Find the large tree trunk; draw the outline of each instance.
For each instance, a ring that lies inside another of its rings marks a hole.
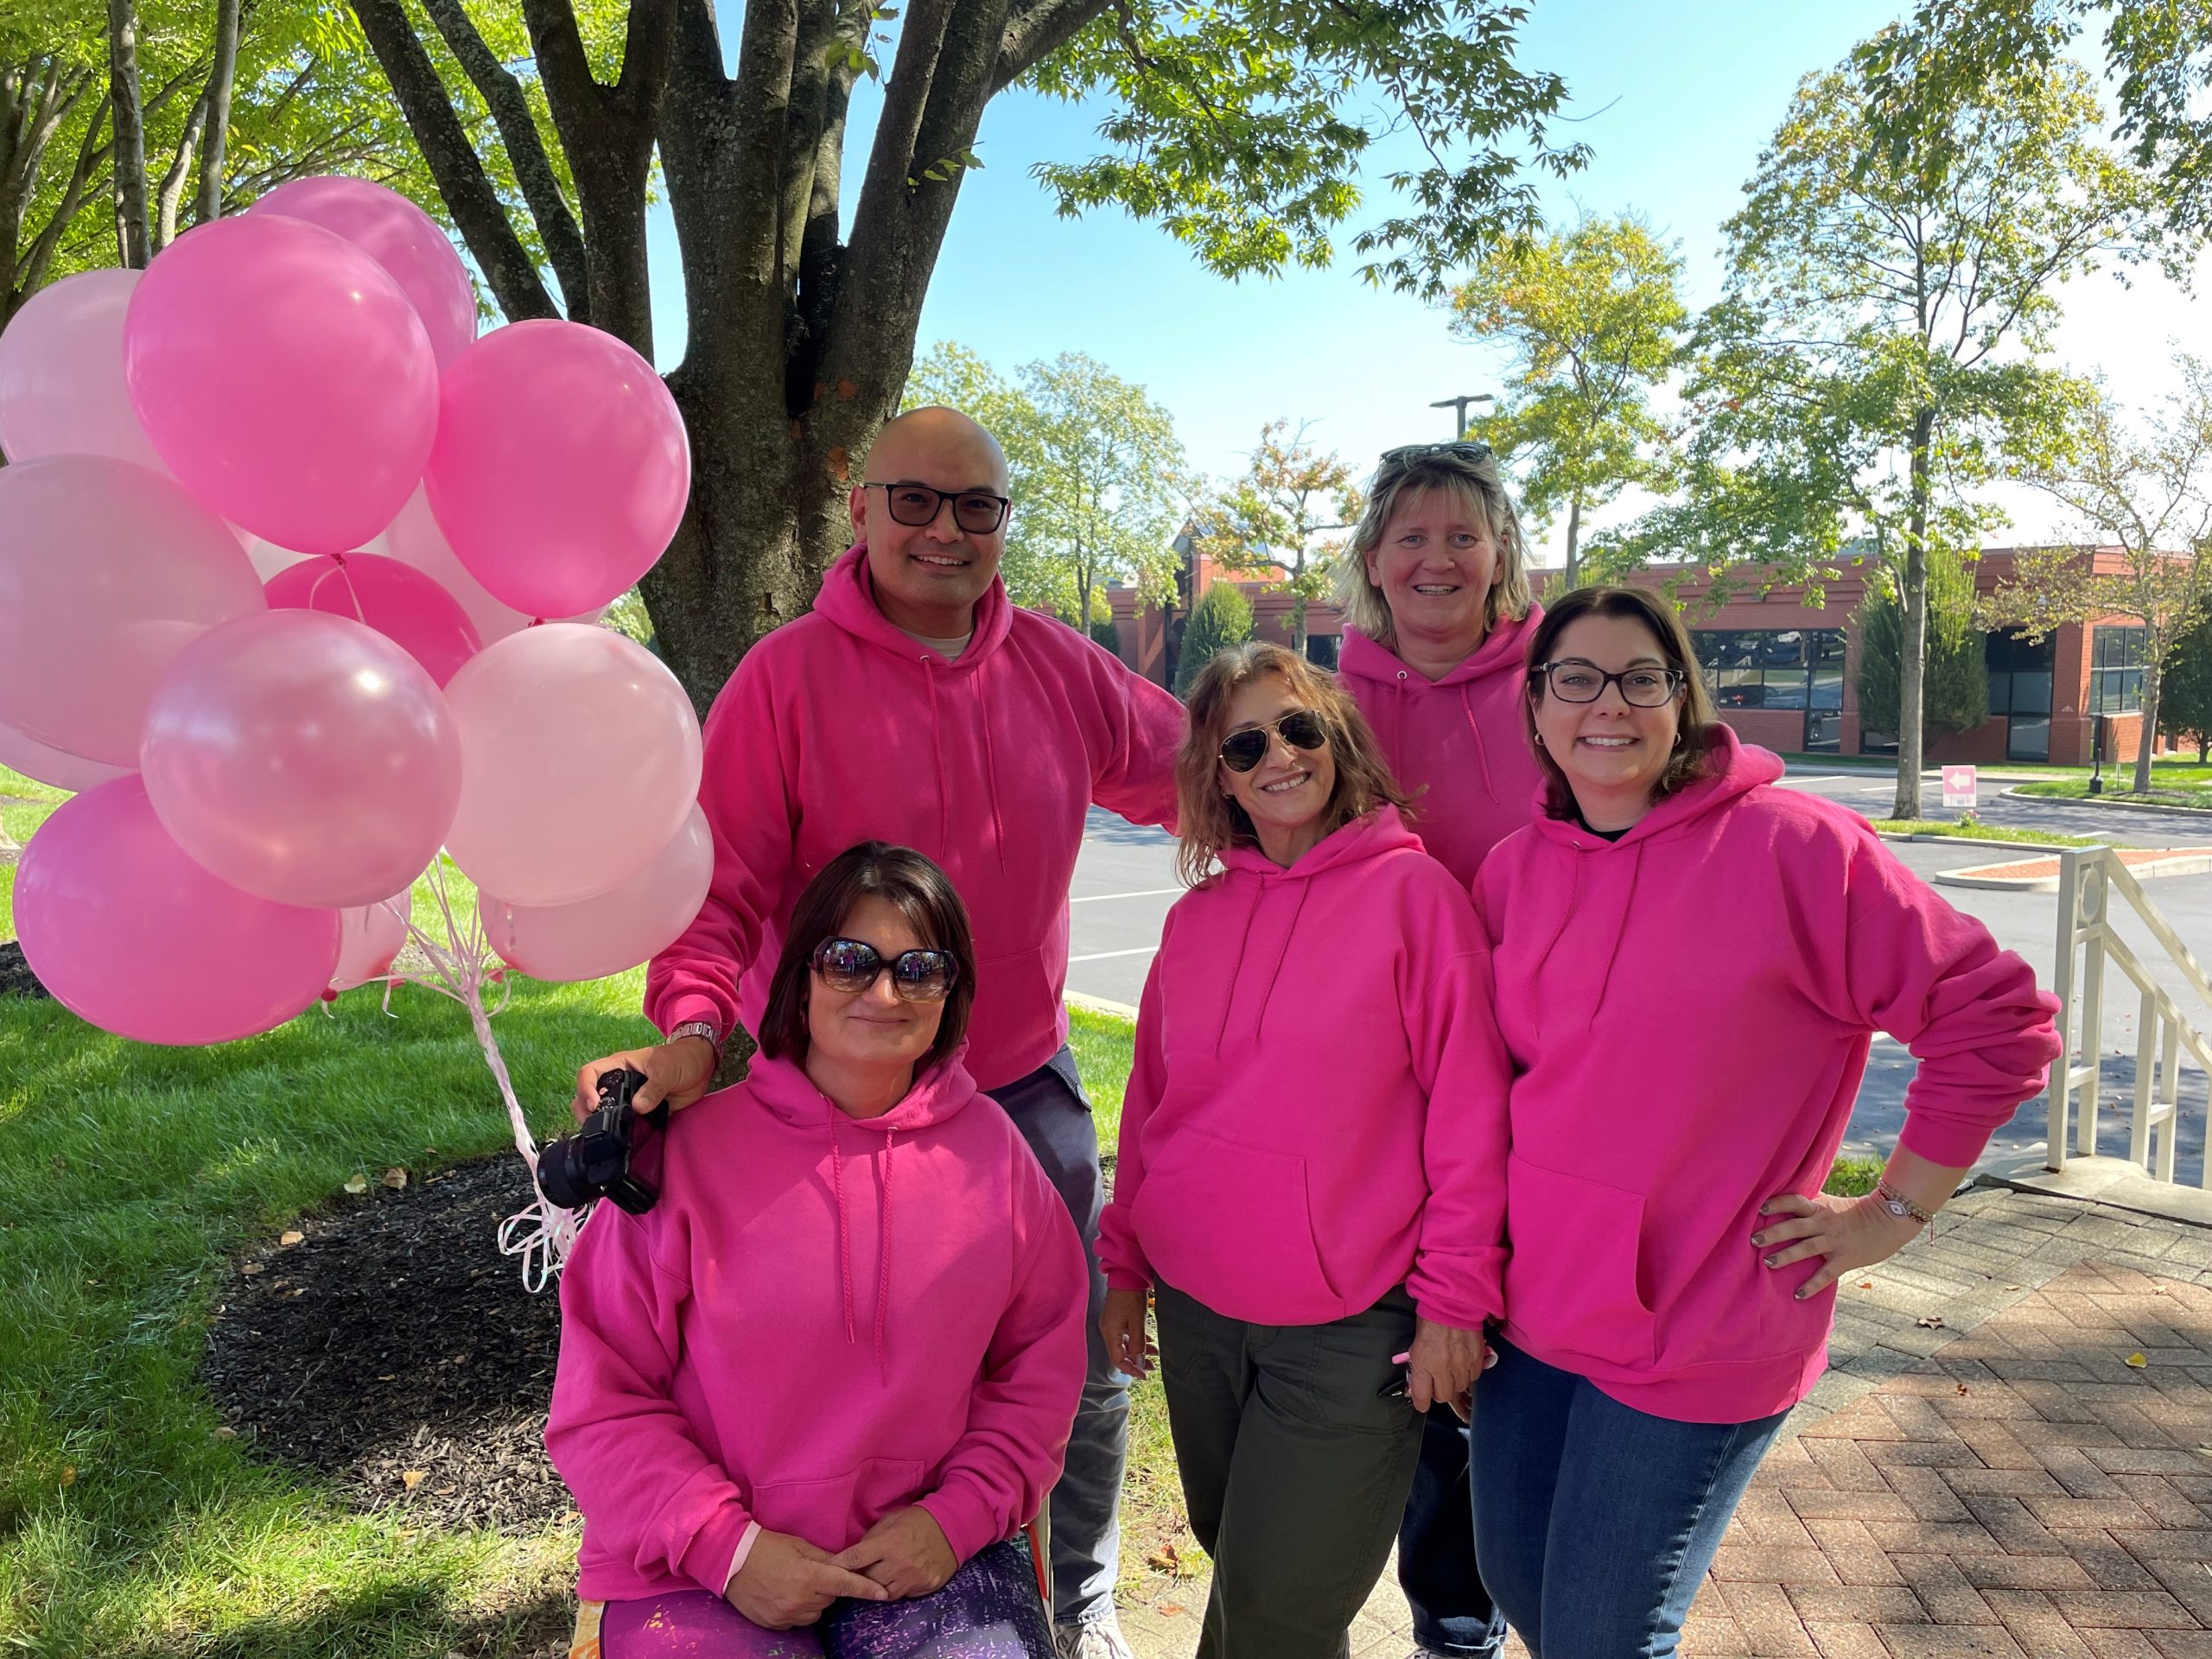
[[[119,262],[129,269],[143,269],[150,259],[151,247],[143,111],[137,59],[137,23],[133,0],[109,0],[107,11],[111,98],[115,135],[113,162],[114,199]]]
[[[2133,786],[2136,793],[2148,792],[2153,783],[2153,756],[2161,690],[2161,671],[2158,660],[2146,651],[2143,677],[2141,723]]]
[[[209,223],[221,217],[227,131],[232,105],[240,25],[240,0],[217,0],[214,60],[205,96],[207,111],[199,156],[199,176],[194,222]]]
[[[1902,632],[1899,654],[1897,766],[1892,817],[1910,822],[1922,817],[1921,776],[1924,756],[1923,722],[1928,593],[1927,531],[1929,509],[1932,412],[1923,410],[1916,416],[1912,433],[1910,505],[1902,601]]]
[[[1582,504],[1578,494],[1571,502],[1567,539],[1564,569],[1564,590],[1571,590],[1578,585],[1579,566],[1579,539],[1582,512]]]

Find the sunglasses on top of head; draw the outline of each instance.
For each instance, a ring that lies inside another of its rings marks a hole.
[[[1491,445],[1484,442],[1462,439],[1401,446],[1382,452],[1380,460],[1383,467],[1406,467],[1430,459],[1446,456],[1476,464],[1490,459],[1493,452]]]
[[[1231,733],[1224,740],[1218,752],[1219,760],[1233,772],[1243,773],[1253,771],[1265,757],[1274,734],[1279,733],[1287,743],[1301,751],[1314,751],[1328,742],[1328,733],[1319,716],[1312,710],[1294,710],[1270,723]]]
[[[948,995],[957,978],[957,963],[948,952],[929,949],[911,950],[887,959],[866,942],[834,937],[821,943],[811,954],[811,967],[830,989],[847,995],[870,990],[884,970],[889,970],[895,995],[906,1001],[938,1001]]]

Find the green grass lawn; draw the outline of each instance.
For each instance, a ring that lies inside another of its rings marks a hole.
[[[2047,846],[2088,847],[2111,844],[2097,839],[2056,833],[1978,823],[1969,824],[1947,821],[1874,819],[1873,827],[1882,833],[1904,835],[1935,835],[1966,839]]]
[[[2031,797],[2070,799],[2096,798],[2113,803],[2168,804],[2212,808],[2212,774],[2191,766],[2184,771],[2172,771],[2162,766],[2154,771],[2152,791],[2138,794],[2126,786],[2133,782],[2133,768],[2107,769],[2101,794],[2094,798],[2089,796],[2088,774],[2056,781],[2039,780],[2014,785],[2019,794]]]

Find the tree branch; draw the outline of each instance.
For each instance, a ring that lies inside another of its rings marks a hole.
[[[1065,44],[1089,22],[1106,10],[1111,0],[1027,0],[1011,8],[991,76],[989,92],[994,97],[1046,56]]]
[[[199,185],[195,205],[195,221],[209,223],[221,217],[227,133],[232,114],[240,27],[240,0],[217,0],[217,24],[214,61],[204,97],[207,102],[207,116],[199,161]]]
[[[569,320],[588,322],[588,265],[582,236],[559,183],[519,80],[492,52],[459,0],[423,0],[425,10],[469,80],[486,101],[561,287]]]
[[[208,99],[205,94],[195,103],[181,130],[169,166],[166,168],[156,189],[151,248],[156,253],[175,238],[177,218],[191,163],[208,115]]]
[[[557,316],[558,313],[528,251],[517,234],[437,75],[436,68],[415,33],[401,0],[349,0],[353,12],[391,86],[456,225],[509,320]]]
[[[92,180],[110,153],[112,142],[99,136],[109,112],[109,100],[104,92],[99,105],[95,107],[80,144],[78,157],[62,195],[43,231],[17,267],[13,285],[16,296],[28,295],[44,284],[46,274],[60,238],[85,206]]]

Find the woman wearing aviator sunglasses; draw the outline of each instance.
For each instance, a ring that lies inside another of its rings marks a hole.
[[[580,1593],[605,1605],[600,1635],[605,1659],[759,1659],[956,1653],[980,1659],[1052,1659],[1048,1620],[1020,1532],[1057,1478],[1085,1373],[1086,1267],[1071,1217],[1007,1116],[979,1096],[961,1060],[976,970],[966,912],[940,868],[912,849],[866,842],[834,858],[800,894],[772,980],[747,1079],[671,1118],[660,1204],[641,1217],[600,1206],[563,1276],[563,1334],[546,1445],[585,1516]]]
[[[1214,658],[1190,693],[1191,734],[1177,764],[1180,868],[1193,889],[1172,909],[1144,995],[1122,1124],[1115,1195],[1103,1218],[1099,1251],[1110,1286],[1101,1325],[1109,1354],[1133,1374],[1146,1370],[1145,1291],[1155,1294],[1160,1362],[1179,1471],[1193,1529],[1215,1561],[1200,1659],[1338,1659],[1351,1624],[1382,1570],[1405,1505],[1427,1406],[1465,1400],[1484,1358],[1483,1323],[1499,1310],[1504,1066],[1490,1007],[1488,957],[1464,889],[1402,823],[1402,797],[1361,715],[1335,683],[1281,646],[1255,642]]]

